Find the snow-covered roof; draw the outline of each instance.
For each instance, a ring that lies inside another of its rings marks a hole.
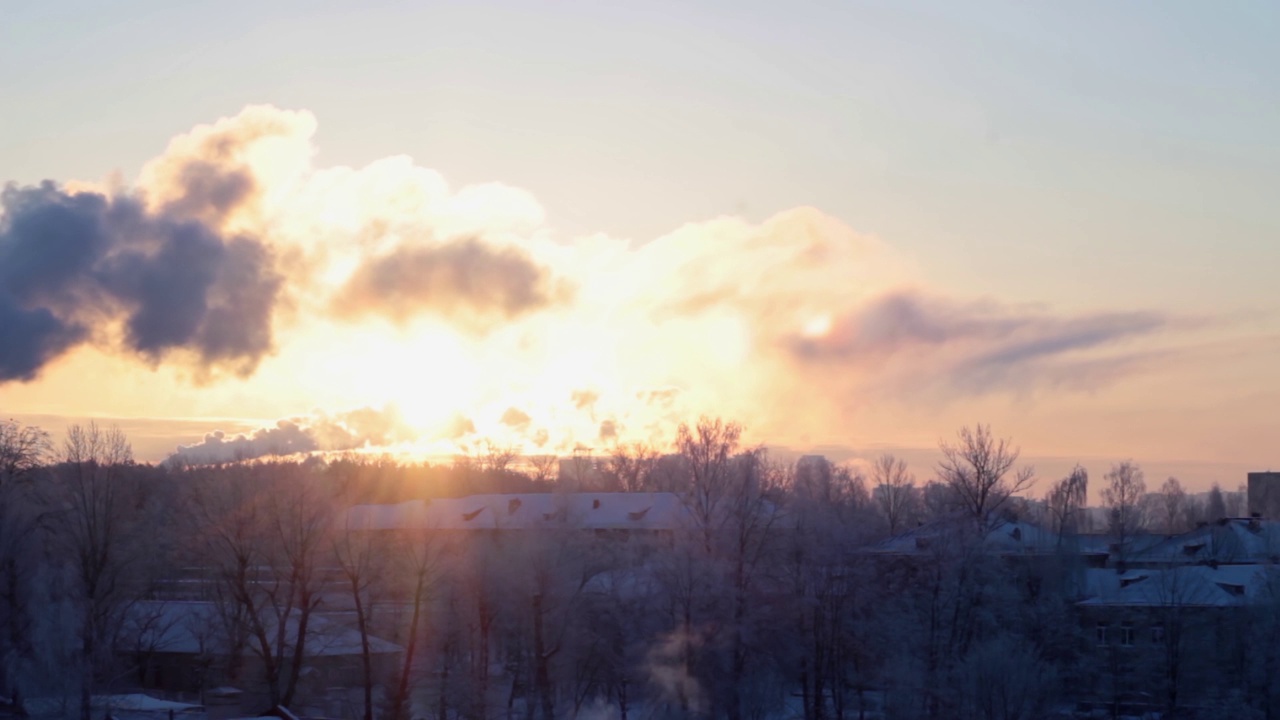
[[[1212,561],[1222,564],[1253,564],[1280,560],[1280,522],[1247,518],[1221,520],[1163,540],[1126,557],[1126,561],[1132,564],[1187,564]]]
[[[1175,607],[1226,607],[1280,600],[1280,573],[1273,567],[1254,565],[1211,566],[1196,565],[1161,569],[1134,569],[1120,575],[1113,570],[1096,569],[1089,572],[1088,591],[1094,596],[1077,603],[1082,606]]]
[[[166,700],[138,693],[94,696],[91,702],[92,706],[117,710],[160,712],[166,712],[170,710],[177,712],[191,711],[196,712],[202,711],[203,707],[198,705]]]
[[[132,605],[126,618],[126,631],[131,640],[140,642],[141,646],[160,653],[221,655],[228,652],[227,630],[216,603],[199,601],[146,601]],[[318,614],[313,614],[308,622],[306,654],[310,657],[358,656],[362,652],[359,632]],[[403,649],[397,644],[372,636],[368,639],[373,654],[399,653]],[[297,617],[295,613],[286,620],[286,644],[292,649],[297,637]],[[274,639],[276,622],[274,617],[264,618],[268,636]]]
[[[871,546],[868,551],[875,553],[912,555],[928,553],[974,531],[971,518],[957,516],[941,519],[893,536]],[[1060,546],[1058,535],[1038,525],[1023,521],[1008,521],[1000,520],[993,523],[982,539],[982,546],[986,551],[1001,554],[1038,554],[1066,550],[1070,546]]]
[[[204,706],[166,700],[139,693],[109,695],[93,695],[90,702],[96,718],[106,714],[117,720],[149,720],[160,717],[167,718],[170,712],[180,716],[194,716],[202,718],[207,714]],[[25,709],[35,718],[63,715],[67,699],[45,697],[28,699],[25,703]]]
[[[524,530],[568,527],[587,530],[666,530],[691,527],[691,515],[679,496],[673,493],[559,493],[474,495],[465,497],[409,501],[392,505],[360,505],[350,508],[346,514],[347,526],[353,529],[376,530],[412,529],[451,530]]]

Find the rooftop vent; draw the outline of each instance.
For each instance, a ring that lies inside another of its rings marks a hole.
[[[594,499],[593,501],[592,508],[595,509],[599,509],[601,505],[601,503],[599,499]]]

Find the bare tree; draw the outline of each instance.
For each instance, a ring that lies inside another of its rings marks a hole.
[[[720,507],[726,496],[726,490],[730,480],[730,461],[738,449],[742,428],[739,424],[702,416],[693,429],[683,422],[677,430],[676,450],[687,461],[691,474],[691,482],[686,498],[686,502],[704,536],[704,549],[710,552],[716,527],[721,518]]]
[[[129,470],[133,462],[132,448],[118,427],[103,429],[92,423],[86,426],[77,425],[69,428],[63,447],[61,473],[42,489],[51,541],[67,566],[78,611],[80,720],[89,720],[97,666],[122,620],[130,588],[128,572],[142,557],[140,544],[133,543],[141,499]]]
[[[630,445],[616,444],[607,462],[608,472],[615,477],[619,488],[625,492],[639,492],[649,487],[649,477],[657,457],[656,452],[645,443],[635,443]]]
[[[371,615],[374,602],[373,592],[382,578],[385,554],[378,552],[368,532],[353,529],[348,525],[333,539],[334,553],[352,599],[361,643],[361,663],[363,686],[363,720],[374,720],[373,692],[375,683],[370,638]]]
[[[958,441],[955,445],[943,441],[940,445],[943,458],[938,467],[939,479],[950,487],[963,510],[971,517],[980,530],[985,531],[1012,496],[1029,488],[1034,482],[1034,468],[1027,466],[1010,473],[1020,454],[1020,449],[1012,446],[1008,439],[995,439],[988,426],[979,424],[973,429],[966,427],[958,431]]]
[[[485,440],[482,446],[483,451],[480,457],[481,468],[484,472],[495,473],[504,473],[519,456],[517,449],[510,446],[500,446],[489,440]]]
[[[277,572],[284,575],[283,592],[279,583],[272,588],[272,598],[278,618],[278,647],[284,647],[288,623],[295,614],[297,618],[289,672],[281,701],[286,706],[292,705],[305,660],[310,621],[322,598],[321,589],[326,580],[320,554],[330,536],[333,513],[332,504],[316,484],[316,480],[300,472],[301,477],[281,473],[271,494],[269,516],[273,519],[276,538],[281,555],[276,564]],[[292,465],[288,469],[304,470],[301,466]]]
[[[400,537],[396,547],[393,576],[407,582],[410,602],[410,619],[406,639],[405,650],[391,705],[393,720],[407,720],[410,714],[409,701],[415,659],[424,616],[427,610],[428,592],[440,568],[441,560],[438,534],[427,528],[424,532],[412,532]]]
[[[916,512],[918,501],[914,475],[909,472],[905,461],[890,454],[884,454],[877,459],[872,468],[872,478],[875,498],[887,522],[890,535],[896,534],[910,516]]]
[[[1065,534],[1078,532],[1082,529],[1083,513],[1087,500],[1088,474],[1086,469],[1077,465],[1068,476],[1057,482],[1050,490],[1046,498],[1046,505],[1053,528],[1060,541]]]
[[[195,507],[204,545],[201,549],[203,561],[210,566],[217,580],[220,611],[235,645],[240,637],[260,661],[271,704],[288,706],[293,700],[307,656],[310,621],[321,600],[320,590],[326,578],[319,554],[331,545],[329,533],[333,507],[304,466],[296,463],[276,463],[234,468],[234,475],[208,476],[195,493]]]
[[[52,448],[48,434],[39,428],[10,421],[0,421],[0,697],[11,696],[18,711],[22,712],[22,677],[24,667],[32,661],[35,651],[31,636],[33,618],[31,605],[32,579],[36,568],[38,551],[33,545],[33,532],[36,516],[30,502],[30,481],[37,468],[51,456]]]
[[[1127,553],[1127,544],[1133,535],[1146,528],[1145,505],[1146,486],[1143,471],[1131,461],[1126,460],[1114,465],[1105,477],[1109,485],[1102,490],[1103,505],[1108,509],[1108,520],[1110,533],[1116,541],[1122,566]]]
[[[0,422],[0,492],[6,490],[12,483],[28,477],[32,471],[48,459],[52,452],[52,445],[48,433],[38,427],[24,425],[11,420]]]
[[[1177,478],[1170,476],[1161,486],[1158,508],[1160,515],[1162,533],[1173,535],[1184,530],[1184,523],[1186,515],[1187,495]]]
[[[1235,492],[1226,493],[1225,501],[1227,517],[1245,517],[1248,512],[1247,499],[1248,492],[1246,484],[1239,484]]]
[[[1223,493],[1219,484],[1215,482],[1212,486],[1205,502],[1205,521],[1214,522],[1227,516],[1226,502]]]
[[[534,455],[527,458],[532,468],[532,479],[537,483],[541,485],[550,483],[556,480],[559,470],[558,466],[559,462],[559,458],[554,455]]]
[[[284,649],[277,647],[269,618],[268,594],[264,587],[275,578],[264,572],[271,564],[264,497],[267,490],[259,485],[245,466],[236,466],[226,473],[206,473],[189,481],[194,483],[193,502],[201,546],[195,552],[211,571],[215,580],[217,608],[229,640],[230,665],[229,673],[233,680],[239,673],[241,652],[248,647],[261,659],[263,676],[272,706],[280,704],[280,678]]]
[[[726,523],[722,556],[728,568],[731,625],[729,629],[729,665],[725,688],[726,700],[725,704],[728,720],[741,720],[746,713],[743,697],[746,684],[748,658],[760,655],[749,639],[752,625],[751,615],[757,608],[753,601],[761,566],[768,552],[773,528],[778,516],[767,496],[784,474],[781,468],[768,462],[766,451],[760,447],[739,455],[730,471],[726,494]]]

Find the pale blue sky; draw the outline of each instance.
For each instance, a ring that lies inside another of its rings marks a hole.
[[[131,173],[172,135],[256,101],[313,110],[320,119],[321,163],[357,163],[405,152],[457,182],[497,180],[528,188],[547,206],[553,225],[568,235],[599,230],[642,241],[689,221],[737,211],[757,219],[793,205],[813,204],[913,255],[931,278],[962,292],[989,292],[1071,305],[1153,305],[1200,310],[1272,306],[1269,283],[1280,260],[1280,212],[1271,200],[1280,184],[1280,6],[1273,3],[1023,3],[475,2],[23,2],[9,1],[0,28],[0,166],[6,179],[97,178],[116,168]]]

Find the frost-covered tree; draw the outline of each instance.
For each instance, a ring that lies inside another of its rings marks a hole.
[[[915,477],[908,469],[905,461],[887,453],[878,457],[872,467],[871,476],[874,498],[886,523],[889,534],[897,534],[918,513],[919,501],[919,494],[915,484]]]
[[[949,487],[957,504],[972,520],[978,530],[985,531],[1013,496],[1031,487],[1035,480],[1034,469],[1028,466],[1014,469],[1021,451],[1007,439],[998,439],[992,433],[989,426],[979,424],[972,428],[964,427],[957,434],[957,441],[953,443],[941,442],[940,448],[943,458],[938,467],[938,478]]]
[[[1102,489],[1102,498],[1108,513],[1108,530],[1120,549],[1121,565],[1127,553],[1127,545],[1134,535],[1146,528],[1147,518],[1145,499],[1146,489],[1144,474],[1140,467],[1131,461],[1126,460],[1113,465],[1111,470],[1105,476],[1108,485]]]

